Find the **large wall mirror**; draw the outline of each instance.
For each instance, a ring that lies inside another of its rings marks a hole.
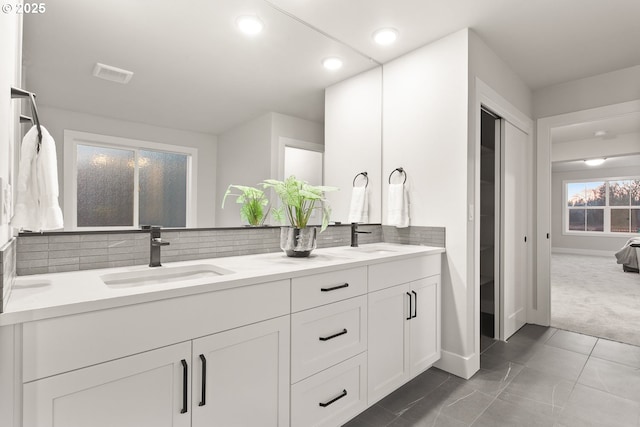
[[[315,148],[324,144],[325,88],[380,65],[264,0],[166,0],[90,2],[79,0],[57,0],[42,14],[24,15],[23,60],[23,87],[36,93],[41,121],[56,141],[60,184],[60,200],[68,229],[91,229],[91,223],[100,227],[135,228],[145,221],[164,221],[157,213],[182,202],[186,210],[171,213],[171,227],[183,222],[190,227],[241,226],[238,206],[230,202],[221,210],[222,197],[229,184],[254,185],[266,178],[283,178],[282,140],[291,139]],[[236,27],[240,16],[256,16],[263,25],[261,34],[246,35]],[[321,66],[326,57],[338,57],[344,62],[340,70],[328,71]],[[82,211],[98,203],[103,203],[102,212],[92,212],[93,217],[79,217]],[[121,209],[116,223],[109,223],[109,209]],[[131,189],[123,199],[116,191],[124,186]],[[117,81],[128,79],[119,69],[134,72],[126,84]],[[81,178],[88,175],[95,179],[89,185]],[[181,197],[171,197],[171,192],[187,193]]]

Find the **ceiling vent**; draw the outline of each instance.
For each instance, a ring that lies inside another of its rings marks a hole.
[[[93,76],[106,80],[123,84],[127,84],[131,79],[134,73],[130,71],[107,65],[100,63],[96,63],[93,72]]]

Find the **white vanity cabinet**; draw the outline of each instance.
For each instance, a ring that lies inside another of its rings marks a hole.
[[[292,279],[292,308],[300,310],[291,314],[291,382],[291,427],[321,426],[332,427],[340,425],[364,410],[367,405],[366,393],[367,307],[366,301],[367,283],[367,267],[360,267]]]
[[[373,404],[425,370],[440,358],[440,255],[436,255],[375,265],[370,267],[370,291],[368,298],[369,341],[368,346],[368,405]]]
[[[23,385],[23,427],[104,427],[123,426],[186,427],[191,426],[190,405],[188,398],[188,385],[189,377],[184,375],[183,363],[189,362],[191,355],[191,343],[182,343],[31,382]]]
[[[202,427],[215,425],[233,427],[253,426],[276,427],[289,426],[289,316],[278,318],[202,338],[193,341],[193,358],[192,427]]]
[[[235,426],[253,425],[283,427],[289,426],[289,403],[290,281],[284,280],[251,286],[32,322],[23,324],[23,427],[165,426],[194,427],[214,425]]]

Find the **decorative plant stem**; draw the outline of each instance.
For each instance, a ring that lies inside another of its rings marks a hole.
[[[227,196],[236,196],[236,203],[242,204],[240,211],[241,218],[247,221],[250,225],[255,226],[262,225],[266,219],[269,209],[265,213],[264,208],[269,202],[262,190],[252,187],[237,185],[229,185],[226,191],[223,199],[222,208],[224,208],[224,204],[226,200]],[[239,190],[241,194],[236,194],[232,192],[232,188]]]
[[[305,228],[314,209],[321,209],[322,213],[322,219],[321,232],[325,230],[328,225],[331,211],[329,206],[324,197],[324,192],[339,190],[335,187],[321,186],[313,186],[304,181],[296,179],[294,175],[283,181],[270,179],[266,180],[261,184],[265,188],[273,188],[276,193],[282,202],[283,206],[273,210],[273,215],[276,220],[282,221],[284,213],[292,227],[299,228]]]

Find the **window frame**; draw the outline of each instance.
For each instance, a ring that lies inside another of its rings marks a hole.
[[[139,229],[139,172],[137,167],[134,171],[134,193],[133,226],[82,227],[78,227],[77,222],[77,145],[85,145],[133,151],[136,164],[140,150],[147,150],[187,155],[186,223],[184,228],[194,227],[196,223],[197,201],[197,178],[198,148],[176,145],[91,133],[69,130],[64,130],[64,166],[63,170],[65,231],[97,231],[130,230]]]
[[[580,179],[570,179],[562,181],[562,219],[563,223],[562,230],[562,234],[567,236],[610,237],[629,237],[638,236],[639,233],[630,231],[628,232],[611,232],[611,209],[640,209],[640,207],[630,206],[627,208],[623,206],[611,206],[609,203],[610,192],[609,187],[609,182],[627,180],[640,180],[640,176],[624,176],[622,177],[595,177]],[[582,182],[605,182],[606,187],[605,204],[601,206],[582,206],[570,207],[567,205],[568,197],[568,184],[584,183]],[[592,209],[599,209],[603,210],[603,219],[604,223],[603,231],[585,231],[569,230],[569,212],[572,210],[583,209],[587,210]]]

